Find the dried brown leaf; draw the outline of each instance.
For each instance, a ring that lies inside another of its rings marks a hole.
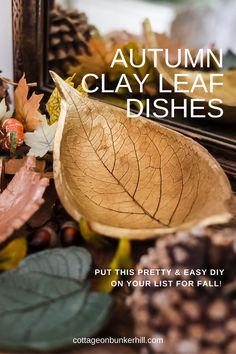
[[[14,93],[15,113],[15,118],[22,122],[24,126],[26,131],[32,131],[36,129],[41,121],[42,117],[40,112],[38,111],[40,102],[43,98],[43,94],[37,95],[34,93],[28,99],[29,88],[26,81],[24,74],[19,82],[19,83]]]
[[[58,128],[55,139],[54,154],[54,169],[56,189],[65,208],[76,220],[80,220],[81,216],[88,220],[92,229],[96,232],[110,236],[134,238],[145,238],[175,230],[188,228],[198,225],[205,225],[225,222],[231,217],[228,204],[232,197],[231,187],[224,172],[214,158],[201,146],[192,140],[163,126],[142,117],[136,118],[127,118],[126,111],[110,105],[84,97],[66,83],[56,73],[51,74],[62,96],[62,105]]]
[[[102,73],[106,73],[109,71],[110,65],[113,59],[114,51],[107,48],[105,41],[101,38],[92,37],[89,42],[90,55],[88,54],[83,54],[78,57],[79,65],[71,68],[69,72],[70,76],[76,73],[81,80],[85,74],[90,73],[97,74],[99,77]],[[86,81],[89,86],[94,82],[94,78],[89,77]]]
[[[41,174],[34,171],[36,165],[35,158],[31,157],[28,157],[24,165],[15,175],[4,191],[0,195],[0,242],[4,241],[11,235],[13,231],[21,227],[39,208],[43,201],[42,196],[48,184],[48,178],[41,178]]]

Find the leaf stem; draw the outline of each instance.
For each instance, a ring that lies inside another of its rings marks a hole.
[[[13,81],[11,81],[11,80],[4,77],[0,75],[0,79],[8,84],[12,85],[13,86],[18,86],[18,83],[16,83]],[[35,82],[31,82],[33,83],[27,83],[27,86],[32,87],[36,87],[37,85],[37,83]]]

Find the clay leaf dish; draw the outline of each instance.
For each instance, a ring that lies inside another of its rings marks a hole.
[[[167,233],[171,231],[190,228],[195,226],[226,222],[231,216],[229,210],[232,194],[230,185],[226,176],[217,162],[201,145],[182,135],[143,117],[137,118],[127,118],[126,111],[111,105],[91,99],[82,95],[69,85],[56,74],[52,72],[52,77],[62,97],[61,104],[61,110],[54,144],[54,175],[56,188],[61,201],[65,208],[74,219],[79,221],[82,216],[88,221],[92,230],[105,235],[115,237],[127,237],[131,239],[143,239]]]

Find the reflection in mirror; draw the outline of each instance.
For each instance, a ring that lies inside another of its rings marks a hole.
[[[90,20],[99,30],[103,34],[116,30],[125,30],[136,34],[140,34],[141,28],[141,24],[146,16],[148,17],[152,24],[155,31],[162,32],[169,32],[171,23],[175,16],[176,0],[174,3],[151,0],[121,0],[117,1],[103,0],[85,0],[87,1],[79,0],[61,0],[60,2],[63,7],[77,8],[85,12]]]
[[[212,58],[228,54],[209,43],[204,47],[196,47],[192,42],[186,47],[184,34],[179,41],[173,34],[173,29],[179,23],[176,33],[181,31],[180,21],[175,19],[173,24],[178,1],[169,2],[154,0],[121,0],[114,2],[107,0],[86,0],[59,0],[51,1],[49,35],[49,68],[66,78],[73,76],[73,85],[77,87],[86,75],[86,82],[91,93],[97,98],[126,109],[134,110],[149,117],[172,119],[174,117],[176,122],[182,122],[191,116],[188,125],[194,126],[198,124],[207,126],[204,130],[208,130],[209,119],[202,120],[197,118],[213,116],[207,91],[203,86],[199,88],[194,97],[204,102],[201,107],[202,115],[193,116],[191,94],[182,94],[176,94],[174,82],[175,74],[180,74],[188,77],[189,84],[188,88],[190,93],[192,89],[192,84],[199,75],[205,80],[206,84],[209,80],[209,74],[221,70],[222,86],[214,90],[215,98],[219,101],[222,114],[221,124],[233,123],[236,109],[234,79],[236,75],[236,71],[224,71],[225,67],[215,65],[215,61],[208,60],[207,52],[212,51]],[[199,20],[199,10],[211,11],[204,5],[193,7],[198,9],[192,23],[187,18],[183,21],[185,32],[193,32],[198,33],[196,24]],[[164,51],[159,54],[158,67],[153,67],[154,59],[147,51],[143,56],[143,48],[158,48]],[[125,58],[112,65],[113,59],[116,55],[120,47]],[[186,105],[186,110],[182,111],[178,108],[174,109],[171,98],[176,99],[180,107]],[[159,65],[168,56],[168,64]],[[189,8],[186,1],[186,9],[181,13],[187,13]],[[161,89],[162,85],[166,86],[167,92]],[[190,54],[186,60],[186,48]],[[142,91],[139,82],[144,82]],[[214,122],[213,119],[210,123],[210,131]],[[188,92],[186,85],[183,92]],[[229,22],[228,28],[232,28]],[[169,65],[173,67],[168,70]],[[124,65],[124,61],[129,64]]]
[[[79,55],[89,54],[88,46],[88,42],[91,37],[91,34],[95,27],[89,24],[86,14],[75,8],[68,8],[65,6],[66,1],[61,1],[62,5],[58,3],[51,4],[49,19],[49,31],[48,35],[49,37],[48,60],[49,68],[55,71],[63,77],[67,77],[71,67],[78,65],[79,61]]]
[[[135,63],[140,63],[142,48],[148,48],[151,33],[155,48],[168,49],[169,53],[169,61],[171,65],[179,64],[179,73],[190,75],[194,81],[195,75],[202,74],[207,83],[210,73],[224,73],[224,87],[216,87],[216,93],[223,99],[224,116],[219,119],[191,119],[191,111],[188,106],[187,119],[183,115],[180,109],[175,111],[175,120],[169,115],[165,119],[153,117],[153,111],[149,110],[150,117],[181,132],[197,139],[216,155],[222,158],[225,166],[225,151],[230,152],[230,160],[235,160],[236,152],[236,133],[234,128],[236,124],[236,87],[235,83],[236,71],[236,49],[232,35],[235,21],[233,21],[233,9],[236,5],[234,0],[218,0],[217,4],[213,1],[203,0],[199,2],[194,2],[190,0],[122,0],[115,1],[105,0],[48,0],[49,6],[49,19],[47,47],[48,68],[53,70],[64,78],[72,77],[72,85],[77,87],[86,73],[95,73],[97,78],[87,77],[86,82],[90,90],[97,91],[89,95],[127,109],[127,100],[132,99],[141,101],[144,107],[142,113],[148,118],[148,106],[146,102],[150,101],[150,108],[155,98],[162,98],[168,100],[168,105],[172,98],[176,98],[175,94],[161,93],[159,89],[160,77],[160,70],[153,70],[153,59],[146,56],[145,64],[142,69],[115,65],[111,71],[111,63],[117,48],[122,48],[123,52],[127,53],[132,49],[135,54],[134,59]],[[203,54],[203,62],[199,61],[198,50],[210,48],[218,59],[222,47],[223,61],[223,68],[216,68],[214,60],[207,61]],[[185,67],[181,57],[179,62],[178,51],[188,49],[195,65],[190,62]],[[131,90],[123,87],[116,91],[121,74],[125,73],[129,81]],[[149,78],[145,83],[143,92],[140,92],[137,82],[133,78],[134,73],[138,75],[141,80],[149,73]],[[203,89],[198,98],[205,98],[204,114],[209,115],[207,96]],[[161,70],[164,77],[164,84],[172,84],[172,77],[165,77],[169,71]],[[233,166],[227,162],[227,171],[236,171]],[[217,23],[222,23],[224,18],[224,32],[221,27],[217,31]],[[140,108],[133,102],[131,109],[136,111]],[[180,100],[177,104],[182,105],[183,96],[177,95]],[[148,27],[148,22],[143,21],[148,18],[152,28]],[[48,69],[46,75],[48,84],[50,79],[47,75]],[[54,88],[51,81],[50,89]],[[171,107],[166,106],[169,112]],[[107,91],[104,95],[104,87]],[[189,95],[187,99],[189,104]]]
[[[116,2],[108,0],[88,0],[84,1],[78,0],[58,0],[51,3],[49,35],[49,68],[66,77],[71,67],[79,63],[78,56],[84,53],[88,53],[88,42],[91,36],[92,31],[97,30],[102,35],[115,31],[125,31],[139,35],[142,30],[142,23],[145,17],[149,18],[155,31],[162,32],[169,32],[171,23],[174,17],[175,11],[175,6],[168,4],[150,1],[140,0],[120,0]]]

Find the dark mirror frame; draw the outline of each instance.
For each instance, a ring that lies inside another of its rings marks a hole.
[[[50,83],[48,74],[47,55],[47,37],[49,22],[49,10],[52,5],[52,0],[12,0],[13,39],[14,67],[14,80],[18,81],[24,71],[29,82],[37,82],[39,91],[45,93],[46,99],[52,90]],[[172,120],[170,121],[162,121],[160,122],[188,136],[193,138],[206,147],[216,158],[229,176],[236,180],[236,127],[228,127],[216,126],[213,122],[205,124],[197,124],[189,120],[183,121]]]
[[[13,62],[14,80],[18,81],[24,72],[25,73],[29,82],[38,82],[38,88],[45,93],[48,94],[52,91],[52,87],[48,83],[47,50],[47,42],[48,14],[52,1],[48,0],[12,0],[12,13],[13,35]]]

